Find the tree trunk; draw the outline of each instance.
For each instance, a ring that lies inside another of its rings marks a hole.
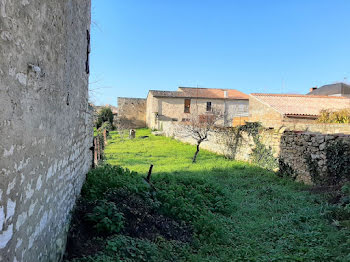
[[[194,155],[192,163],[195,163],[196,161],[196,159],[200,149],[200,143],[201,142],[197,143],[196,151]]]

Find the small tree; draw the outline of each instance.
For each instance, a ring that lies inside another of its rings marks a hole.
[[[114,119],[113,113],[111,109],[112,108],[106,107],[102,107],[98,114],[97,119],[95,124],[97,129],[101,127],[104,122],[109,122],[113,128],[113,117]]]
[[[217,122],[221,117],[220,113],[216,113],[212,112],[201,115],[195,112],[190,115],[190,118],[180,124],[180,128],[178,132],[181,136],[192,137],[196,142],[196,151],[191,162],[195,163],[200,150],[200,146],[202,142],[207,140],[210,132],[215,130],[215,126]]]

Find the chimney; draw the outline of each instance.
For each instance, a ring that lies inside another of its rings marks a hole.
[[[224,90],[224,98],[228,98],[228,91],[226,90]]]
[[[317,86],[315,87],[310,88],[310,92],[311,92],[317,89]]]

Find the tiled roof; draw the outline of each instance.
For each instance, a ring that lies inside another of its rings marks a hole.
[[[153,96],[158,97],[163,97],[186,98],[202,98],[217,99],[221,99],[238,100],[236,99],[248,100],[249,96],[237,90],[231,89],[219,89],[199,88],[179,87],[178,91],[166,91],[150,90],[150,92]],[[225,91],[227,92],[225,98]]]
[[[262,94],[254,93],[250,96],[254,97],[263,103],[273,108],[280,113],[284,115],[293,115],[314,116],[318,116],[321,110],[326,109],[337,110],[345,108],[350,108],[350,99],[342,97],[322,96],[298,95],[276,94]]]

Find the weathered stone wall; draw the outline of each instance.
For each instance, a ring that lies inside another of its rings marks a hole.
[[[254,97],[253,96],[249,96],[249,121],[252,122],[259,122],[264,126],[268,128],[270,127],[277,128],[281,125],[283,118],[281,114],[272,108],[265,104],[260,101]]]
[[[118,120],[122,121],[129,128],[141,128],[146,127],[146,103],[147,103],[146,99],[140,98],[130,98],[118,97]]]
[[[218,129],[209,133],[208,140],[201,144],[201,148],[220,154],[222,154],[234,159],[256,163],[256,157],[262,160],[258,164],[276,171],[279,169],[286,171],[286,166],[296,180],[310,184],[314,182],[312,178],[315,176],[315,169],[319,177],[334,176],[329,171],[329,165],[332,155],[328,153],[327,157],[328,146],[341,141],[350,145],[350,135],[333,133],[329,132],[334,129],[328,126],[329,133],[319,133],[300,131],[289,131],[284,127],[277,129],[273,129],[259,128],[259,132],[255,137],[251,135],[246,131],[227,131],[230,129]],[[166,135],[187,143],[194,144],[197,142],[191,136],[187,135],[182,126],[171,122],[162,122],[163,131]],[[346,152],[348,159],[350,159],[350,152]],[[261,150],[261,145],[263,149],[260,152],[256,150]]]
[[[158,99],[154,97],[150,92],[147,97],[146,106],[146,125],[148,128],[155,129],[159,129],[157,124],[157,120],[156,116],[158,113]]]
[[[333,174],[332,169],[336,166],[330,167],[334,161],[331,159],[338,156],[339,160],[334,162],[342,162],[342,158],[350,160],[350,150],[345,150],[341,156],[334,155],[330,150],[329,147],[339,142],[350,145],[350,135],[338,134],[325,134],[305,132],[286,131],[282,134],[280,148],[281,148],[279,158],[283,160],[283,164],[289,166],[290,170],[297,179],[309,184],[315,182],[314,180],[340,175],[338,174]]]
[[[324,134],[350,134],[350,124],[344,124],[324,123],[318,123],[314,121],[313,122],[309,121],[303,121],[297,120],[299,121],[293,120],[295,121],[289,120],[285,120],[281,122],[283,127],[288,129],[289,130],[302,131],[319,133]]]
[[[0,0],[0,181],[0,261],[57,261],[64,251],[66,232],[69,222],[70,214],[92,161],[91,147],[93,134],[90,113],[88,109],[88,65],[90,18],[90,0],[17,0]]]

